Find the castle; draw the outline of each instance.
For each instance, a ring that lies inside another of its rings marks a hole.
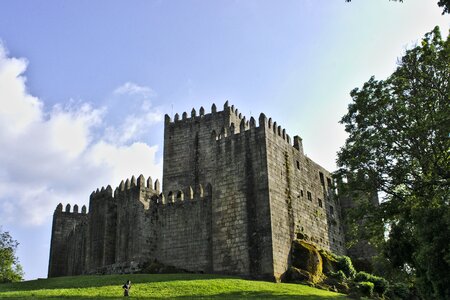
[[[185,111],[180,117],[177,113],[173,120],[166,114],[164,132],[163,183],[162,190],[159,181],[141,176],[124,181],[113,191],[110,185],[90,194],[89,213],[84,205],[79,213],[77,204],[73,208],[68,204],[65,209],[60,203],[54,211],[48,277],[87,274],[125,273],[139,271],[146,263],[156,260],[162,264],[195,272],[234,274],[276,280],[288,269],[290,249],[293,239],[301,237],[323,249],[339,254],[345,254],[345,240],[341,218],[341,206],[335,195],[331,173],[303,154],[302,139],[298,136],[291,137],[275,122],[261,113],[257,121],[252,117],[248,120],[227,102],[220,112],[213,103],[210,114],[201,107],[198,114],[194,108],[189,116]]]

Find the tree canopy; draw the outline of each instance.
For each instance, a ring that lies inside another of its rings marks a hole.
[[[0,226],[0,283],[12,282],[21,281],[23,278],[23,273],[22,268],[15,254],[18,244],[18,242],[12,238],[9,232],[3,232]]]
[[[350,93],[353,101],[349,106],[348,112],[341,120],[349,136],[338,154],[339,173],[353,179],[349,183],[353,189],[370,192],[374,187],[384,195],[380,206],[361,205],[359,210],[367,222],[367,227],[382,228],[376,243],[394,268],[414,276],[415,284],[424,299],[450,299],[450,241],[450,88],[449,84],[450,72],[450,39],[442,39],[438,26],[424,37],[419,45],[407,51],[401,59],[395,72],[385,80],[377,80],[373,77],[360,88],[355,89]]]
[[[438,0],[438,3],[437,3],[439,7],[443,7],[443,11],[442,14],[449,14],[450,12],[450,1],[448,0]],[[396,1],[403,2],[403,0],[393,0],[391,1]],[[351,2],[351,0],[346,0],[346,2]],[[388,0],[390,1],[392,0]]]

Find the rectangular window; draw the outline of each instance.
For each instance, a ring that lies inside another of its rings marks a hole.
[[[318,199],[318,203],[319,207],[323,207],[323,204],[321,199],[319,197]]]
[[[301,197],[305,196],[303,194],[303,190],[300,191]]]
[[[311,192],[307,191],[307,199],[311,201],[312,201],[312,197]]]
[[[330,215],[333,216],[334,216],[334,208],[331,204],[330,206]]]
[[[319,172],[320,180],[320,181],[323,187],[324,186],[325,186],[324,174],[321,172]]]
[[[327,179],[327,184],[329,188],[332,188],[332,182],[330,178],[328,176]]]
[[[301,170],[300,169],[300,165],[299,161],[296,161],[297,169]]]

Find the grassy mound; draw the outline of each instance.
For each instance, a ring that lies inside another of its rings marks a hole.
[[[317,299],[321,300],[328,299],[347,299],[344,295],[317,289],[304,285],[245,280],[234,277],[216,275],[196,274],[134,274],[128,275],[79,276],[73,277],[65,277],[27,281],[18,283],[0,284],[0,298],[24,298],[55,299],[122,298],[123,292],[121,287],[127,279],[132,281],[131,297],[150,299],[228,299],[251,298],[258,299],[262,298],[269,299],[295,299],[299,298],[309,300]]]

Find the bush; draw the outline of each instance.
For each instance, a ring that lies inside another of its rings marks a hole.
[[[360,294],[364,296],[371,297],[373,296],[374,286],[375,285],[371,282],[360,282],[357,287],[358,290]]]
[[[388,291],[387,289],[386,295],[388,299],[395,300],[406,300],[415,298],[414,292],[410,289],[408,285],[403,283],[397,283],[389,286]]]
[[[337,265],[338,271],[340,270],[344,273],[347,278],[354,278],[356,271],[354,267],[353,266],[351,259],[347,256],[338,256],[337,259]]]
[[[330,272],[330,276],[332,276],[332,277],[337,279],[341,281],[345,281],[347,278],[345,274],[342,270],[340,270],[336,272]]]
[[[355,277],[355,282],[372,282],[374,285],[374,291],[381,296],[387,291],[389,285],[387,280],[381,277],[377,276],[364,272],[358,272]]]

